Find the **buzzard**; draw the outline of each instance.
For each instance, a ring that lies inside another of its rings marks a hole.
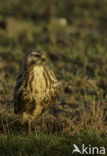
[[[14,112],[15,114],[19,114],[21,118],[21,122],[23,123],[27,121],[28,121],[28,128],[29,134],[31,131],[31,121],[35,119],[38,116],[43,114],[44,112],[49,110],[53,105],[56,98],[57,92],[58,82],[55,76],[46,63],[46,57],[42,51],[38,50],[34,50],[30,52],[29,52],[25,60],[23,70],[19,75],[17,79],[15,88],[14,93]]]

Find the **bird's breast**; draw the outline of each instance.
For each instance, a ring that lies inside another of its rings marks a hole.
[[[34,80],[32,84],[33,88],[34,86],[34,91],[39,94],[43,93],[45,91],[46,87],[45,81],[43,75],[43,67],[39,66],[41,67],[38,66],[34,68]]]
[[[30,76],[30,81],[29,79],[31,91],[33,96],[36,96],[37,99],[41,99],[41,101],[44,97],[49,96],[50,92],[52,93],[50,94],[53,94],[55,90],[55,89],[57,86],[57,80],[53,76],[51,71],[49,71],[49,68],[45,68],[44,66],[38,66],[34,67],[34,68]]]

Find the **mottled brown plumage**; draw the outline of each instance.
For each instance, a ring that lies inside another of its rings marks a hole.
[[[25,60],[24,68],[21,74],[18,76],[14,93],[14,110],[15,114],[20,114],[21,116],[21,121],[24,122],[27,120],[29,121],[29,125],[30,123],[30,121],[35,119],[37,116],[41,115],[46,111],[47,111],[51,108],[54,103],[56,96],[58,83],[55,76],[51,70],[49,68],[45,62],[45,56],[42,51],[37,50],[33,50],[35,51],[31,51],[27,56]],[[30,130],[30,125],[29,126],[29,132]]]

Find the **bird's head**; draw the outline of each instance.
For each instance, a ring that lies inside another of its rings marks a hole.
[[[46,55],[44,54],[45,53],[39,50],[33,50],[29,52],[26,58],[26,62],[25,60],[27,66],[36,65],[41,65],[45,64]]]

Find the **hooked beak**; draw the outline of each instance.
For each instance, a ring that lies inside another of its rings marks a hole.
[[[45,55],[42,55],[41,58],[42,61],[45,61],[46,57]]]

